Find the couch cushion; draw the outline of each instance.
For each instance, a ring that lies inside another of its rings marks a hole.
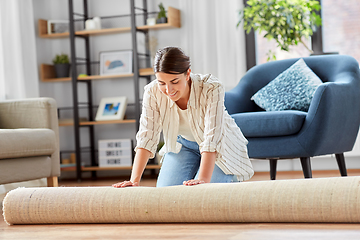
[[[245,137],[262,137],[283,136],[295,134],[300,130],[303,124],[307,114],[305,112],[292,110],[287,111],[257,112],[239,113],[231,115],[234,119],[237,124],[240,128]]]
[[[0,129],[0,159],[19,158],[23,157],[42,156],[48,156],[55,152],[56,147],[55,134],[53,130],[47,129],[38,128],[36,129]]]
[[[286,70],[252,96],[251,100],[254,100],[256,104],[267,111],[294,110],[298,110],[307,112],[316,89],[322,82],[318,76],[308,67],[303,59],[300,59]]]
[[[27,157],[12,159],[0,159],[0,184],[14,183],[15,182],[26,181],[43,178],[50,177],[52,176],[51,172],[52,166],[52,162],[50,156],[38,156],[36,157]]]

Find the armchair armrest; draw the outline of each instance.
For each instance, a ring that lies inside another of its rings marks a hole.
[[[247,112],[264,111],[254,103],[251,99],[252,95],[256,92],[249,83],[249,80],[244,77],[235,88],[225,93],[225,105],[226,109],[231,116],[231,114]]]
[[[353,146],[355,142],[359,128],[360,116],[360,88],[359,83],[355,80],[352,81],[353,75],[349,74],[346,76],[341,76],[342,79],[335,82],[328,82],[319,86],[315,93],[302,129],[298,136],[299,142],[310,155],[314,156],[332,153],[341,153],[344,148],[349,148],[345,146]],[[320,141],[320,139],[326,139],[326,141]],[[336,151],[338,148],[341,152]],[[308,152],[310,148],[312,152]],[[350,152],[352,149],[348,149]]]
[[[59,145],[59,131],[56,100],[50,98],[28,98],[30,99],[11,100],[7,100],[0,103],[0,128],[3,129],[31,128],[47,128],[53,130],[55,134],[56,146],[56,151],[51,155],[52,163],[52,176],[56,176],[60,175],[60,168]]]

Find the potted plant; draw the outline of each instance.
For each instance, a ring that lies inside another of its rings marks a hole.
[[[237,25],[238,27],[243,20],[244,25],[243,26],[248,33],[253,29],[260,32],[264,31],[266,32],[264,36],[269,40],[274,39],[277,43],[279,48],[284,51],[289,51],[289,47],[301,43],[312,53],[312,50],[304,43],[303,38],[307,38],[311,36],[316,27],[321,25],[321,17],[316,13],[320,8],[319,2],[315,0],[248,0],[247,5],[244,9],[239,11],[240,19]],[[270,50],[268,54],[268,60],[276,60],[275,53]]]
[[[157,18],[156,23],[167,23],[167,21],[166,12],[164,7],[162,3],[161,3],[158,5],[160,9],[160,13],[159,11]]]
[[[70,66],[68,54],[62,54],[60,55],[56,55],[54,59],[53,58],[53,62],[55,69],[55,74],[57,78],[60,78],[69,77]]]

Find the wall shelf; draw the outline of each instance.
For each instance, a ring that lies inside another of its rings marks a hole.
[[[133,167],[97,167],[95,144],[95,135],[94,130],[96,125],[113,124],[134,124],[136,130],[139,128],[139,122],[141,111],[141,102],[139,94],[140,90],[140,77],[149,83],[154,73],[152,68],[150,68],[150,54],[148,45],[145,48],[145,53],[140,54],[138,51],[138,46],[137,36],[139,32],[143,34],[145,43],[149,44],[149,30],[173,29],[181,27],[181,17],[180,10],[169,7],[167,13],[168,23],[157,24],[150,26],[146,25],[142,26],[136,26],[136,16],[140,15],[134,11],[141,9],[135,6],[135,0],[130,0],[130,14],[125,16],[130,17],[131,27],[111,28],[96,30],[75,30],[75,21],[79,20],[74,18],[73,0],[69,0],[69,32],[48,34],[48,21],[43,19],[38,19],[38,33],[39,37],[49,39],[66,38],[70,40],[71,72],[71,76],[64,78],[56,78],[54,65],[48,64],[40,64],[40,78],[42,82],[69,82],[72,84],[73,96],[73,118],[69,119],[59,119],[59,126],[74,126],[75,148],[74,153],[76,157],[76,167],[64,168],[61,171],[76,171],[77,179],[81,181],[81,172],[87,171],[92,173],[92,177],[96,177],[96,171],[111,170],[129,170]],[[130,119],[109,121],[94,121],[92,89],[93,80],[112,79],[123,79],[131,77],[134,85],[134,93],[135,104],[134,119]],[[131,37],[132,43],[132,50],[134,54],[133,63],[133,72],[128,74],[106,75],[94,75],[97,71],[92,72],[91,64],[98,63],[91,60],[89,39],[93,36],[107,35],[112,34],[120,34],[122,33],[130,33],[123,37]],[[81,166],[82,158],[81,159],[80,128],[84,125],[89,132],[89,145],[88,145],[91,161],[90,166]],[[79,117],[78,82],[85,84],[87,88],[87,99],[84,103],[87,109],[87,118]],[[85,56],[82,58],[76,58],[76,47],[75,38],[80,38],[86,41],[81,41],[85,49]],[[145,56],[147,68],[139,69],[139,55]],[[79,64],[84,64],[85,68],[80,73],[85,73],[88,75],[83,77],[78,77],[79,72],[77,68]],[[143,3],[143,19],[142,23],[146,22],[147,7],[146,0]],[[87,5],[87,0],[84,0],[84,20],[89,19]],[[145,169],[151,169],[154,173],[156,169],[160,169],[160,165],[148,165]]]
[[[41,64],[40,69],[40,78],[42,82],[56,82],[71,81],[71,77],[63,78],[56,78],[55,75],[55,69],[53,65],[47,64]],[[89,80],[97,80],[115,78],[123,78],[132,77],[135,75],[132,73],[128,74],[124,74],[110,75],[94,75],[83,77],[79,77],[76,79],[80,81]],[[151,68],[145,68],[139,70],[140,76],[149,76],[154,75],[153,69]]]
[[[83,166],[85,167],[81,167],[81,169],[83,172],[86,171],[100,171],[117,170],[131,170],[132,168],[132,166],[128,166],[110,167],[106,167],[88,166]],[[155,165],[148,165],[144,168],[147,170],[153,170],[160,169],[161,167],[161,165],[153,164]],[[61,171],[76,171],[76,168],[74,167],[71,167],[67,168],[62,168]]]
[[[118,120],[100,121],[81,121],[80,120],[79,125],[84,126],[96,125],[113,124],[123,124],[134,123],[137,121],[134,119],[126,119],[124,120]],[[64,119],[66,120],[59,119],[59,126],[73,126],[74,124],[73,120],[71,119]]]
[[[180,16],[180,10],[170,7],[169,7],[167,12],[168,16],[168,23],[156,24],[152,26],[148,26],[146,25],[142,26],[138,26],[137,29],[142,30],[149,30],[164,29],[179,28],[181,27]],[[118,33],[131,32],[131,27],[125,27],[121,28],[114,28],[95,30],[87,30],[75,31],[75,35],[87,36],[94,35],[94,36],[99,35],[114,34]],[[69,32],[61,33],[56,33],[48,34],[47,27],[47,20],[39,19],[38,24],[39,27],[38,32],[40,38],[65,38],[69,37]]]

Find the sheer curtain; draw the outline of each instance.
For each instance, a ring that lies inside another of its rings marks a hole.
[[[36,59],[35,32],[32,0],[1,0],[0,3],[0,100],[26,98],[39,96],[39,80]]]
[[[0,101],[6,99],[15,99],[35,97],[39,97],[39,80],[36,60],[35,37],[34,21],[32,0],[0,0]],[[35,187],[42,186],[46,186],[46,178],[32,181],[10,184],[0,185],[0,204],[6,192],[21,186]]]
[[[214,0],[198,0],[194,1],[180,1],[179,6],[183,9],[182,22],[182,30],[184,33],[185,44],[192,61],[192,70],[196,73],[211,73],[217,77],[224,83],[226,90],[232,89],[239,81],[246,71],[245,40],[244,32],[242,27],[236,28],[238,20],[238,11],[244,7],[242,1],[236,0],[228,0],[224,1]]]

